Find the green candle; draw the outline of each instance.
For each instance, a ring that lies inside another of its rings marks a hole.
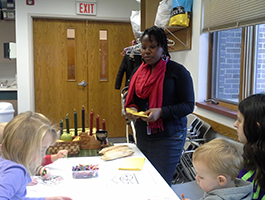
[[[63,120],[61,118],[60,125],[60,133],[62,136],[63,132]]]
[[[77,129],[77,113],[75,109],[74,110],[74,120],[75,132],[75,136],[79,135],[78,134]]]
[[[67,112],[66,119],[66,123],[67,133],[71,133],[69,131],[69,121],[68,114]]]

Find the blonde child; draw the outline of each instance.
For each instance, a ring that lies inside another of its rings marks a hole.
[[[45,179],[47,179],[51,177],[51,174],[48,168],[45,168],[44,166],[52,163],[61,158],[63,158],[67,157],[68,152],[69,151],[65,149],[63,150],[59,150],[57,154],[49,155],[47,155],[43,158],[41,166],[40,165],[37,171],[37,176],[41,176]],[[3,122],[1,123],[0,124],[0,150],[1,150],[1,146],[3,134],[4,129],[7,124],[7,122]],[[28,185],[36,185],[37,183],[36,179],[32,177],[32,182]],[[46,173],[44,175],[44,171],[45,169]],[[1,151],[0,152],[1,154]]]
[[[195,169],[197,173],[196,178],[198,184],[205,192],[203,196],[200,200],[223,200],[221,199],[230,200],[252,200],[252,183],[236,178],[243,166],[243,158],[237,150],[231,143],[224,139],[215,139],[198,147],[193,154],[193,164]],[[188,200],[190,199],[181,198],[184,200]]]
[[[42,159],[45,155],[47,148],[56,141],[57,135],[56,131],[50,121],[44,116],[38,113],[33,113],[29,111],[29,112],[22,113],[13,118],[5,127],[2,140],[2,146],[0,160],[0,198],[13,200],[18,199],[60,200],[71,200],[71,198],[59,196],[55,197],[30,198],[24,197],[27,194],[26,187],[32,181],[30,176],[36,174],[37,168],[42,164]]]

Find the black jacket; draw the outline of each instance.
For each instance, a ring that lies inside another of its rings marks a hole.
[[[123,59],[118,72],[116,79],[115,85],[115,89],[120,89],[124,73],[126,72],[126,79],[125,86],[128,86],[130,77],[133,70],[137,67],[142,63],[141,56],[142,55],[134,55],[134,57],[133,58],[126,54]]]

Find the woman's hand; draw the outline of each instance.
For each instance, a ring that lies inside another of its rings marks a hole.
[[[149,116],[146,118],[142,118],[144,117],[140,118],[144,121],[147,121],[154,122],[162,116],[162,109],[160,108],[152,108],[150,109],[143,113]]]
[[[55,197],[46,197],[45,200],[72,200],[72,198],[68,197],[61,196],[57,196]]]
[[[139,118],[139,117],[132,114],[126,111],[125,117],[129,119],[130,120],[135,120]],[[130,109],[135,111],[138,112],[136,108],[134,107],[130,107]]]

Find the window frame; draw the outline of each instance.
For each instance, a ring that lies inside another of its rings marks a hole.
[[[241,47],[240,70],[239,94],[239,102],[246,97],[253,93],[253,87],[255,83],[255,77],[254,79],[255,71],[255,62],[257,58],[255,52],[257,43],[256,39],[257,29],[257,25],[253,25],[255,26],[243,27],[242,28]],[[213,97],[213,76],[212,74],[214,69],[213,63],[214,33],[209,33],[208,61],[207,90],[207,99],[213,99],[219,102],[219,104],[215,105],[208,102],[196,102],[196,106],[233,118],[236,119],[237,111],[238,107],[238,103],[234,102],[229,102],[225,100]]]

